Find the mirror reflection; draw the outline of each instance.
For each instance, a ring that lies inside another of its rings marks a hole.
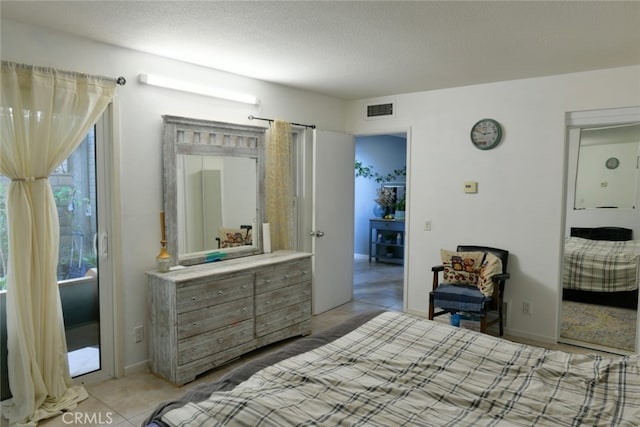
[[[638,158],[640,146],[640,123],[607,127],[584,129],[580,130],[580,135],[574,209],[609,208],[634,208],[636,203],[638,172]]]
[[[257,205],[257,159],[244,157],[231,157],[192,155],[178,155],[177,164],[178,194],[183,199],[179,200],[178,219],[178,254],[182,255],[191,253],[243,246],[254,246],[253,232],[256,225]]]
[[[405,192],[405,183],[388,182],[383,184],[383,188],[390,190],[392,197],[391,204],[392,202],[392,208],[390,209],[390,213],[394,218],[399,220],[404,219],[406,197]]]

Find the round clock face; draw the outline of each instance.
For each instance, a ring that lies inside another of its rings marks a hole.
[[[483,150],[491,149],[498,145],[502,137],[502,127],[496,120],[490,119],[483,119],[474,124],[471,130],[471,140],[476,147]]]
[[[618,158],[612,157],[608,159],[607,160],[605,164],[608,169],[615,169],[619,166],[619,162]]]

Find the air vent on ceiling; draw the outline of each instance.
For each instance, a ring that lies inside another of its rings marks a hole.
[[[388,117],[393,116],[394,112],[394,103],[385,103],[383,104],[367,105],[367,118]]]

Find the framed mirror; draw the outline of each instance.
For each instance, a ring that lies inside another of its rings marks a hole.
[[[390,190],[393,195],[393,205],[394,207],[392,211],[395,212],[399,211],[404,211],[404,202],[399,208],[398,203],[405,200],[405,182],[386,182],[381,185],[385,188]]]
[[[176,264],[189,265],[262,253],[262,240],[260,232],[264,214],[264,128],[172,116],[163,116],[163,177],[167,248]]]

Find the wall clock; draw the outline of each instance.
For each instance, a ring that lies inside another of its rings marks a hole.
[[[615,157],[608,158],[605,164],[607,169],[616,169],[619,165],[619,159]]]
[[[475,123],[471,129],[470,137],[472,142],[478,149],[487,150],[494,148],[499,144],[502,138],[502,126],[495,119],[485,118]]]

